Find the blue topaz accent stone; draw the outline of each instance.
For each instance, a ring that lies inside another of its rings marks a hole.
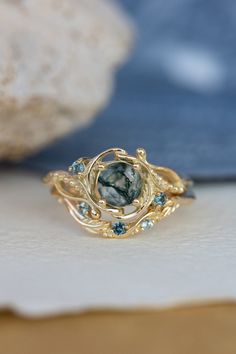
[[[161,193],[155,196],[153,201],[154,203],[155,204],[160,206],[164,206],[167,200],[167,195],[165,193],[161,192]]]
[[[142,180],[139,172],[135,170],[132,166],[124,162],[114,162],[116,163],[109,164],[104,170],[100,172],[98,179],[98,190],[101,197],[103,199],[111,206],[120,207],[124,206],[131,205],[134,199],[138,198],[141,192],[142,184]]]
[[[89,203],[88,205],[86,202],[82,202],[78,204],[77,209],[78,207],[78,212],[79,212],[81,216],[86,216],[90,209]]]
[[[121,235],[126,233],[126,227],[124,223],[120,222],[117,222],[113,224],[112,227],[113,232],[117,235]]]
[[[152,228],[154,224],[154,221],[149,219],[146,219],[142,221],[141,224],[140,223],[142,229],[145,230]]]
[[[84,163],[75,161],[71,166],[70,169],[73,174],[76,174],[81,173],[85,171],[85,168]]]

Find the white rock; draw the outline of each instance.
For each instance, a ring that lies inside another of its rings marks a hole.
[[[0,151],[0,159],[18,159],[36,151],[56,138],[86,123],[106,104],[112,89],[114,69],[122,62],[127,54],[132,42],[132,27],[129,21],[117,6],[105,0],[6,0],[0,2]]]

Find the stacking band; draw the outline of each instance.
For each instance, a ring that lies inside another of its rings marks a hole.
[[[68,171],[59,171],[51,172],[44,178],[44,182],[50,186],[53,195],[57,197],[59,201],[65,205],[75,220],[89,232],[111,238],[122,238],[135,235],[141,231],[149,229],[156,223],[176,210],[180,205],[191,202],[195,197],[191,192],[192,182],[182,178],[174,171],[168,168],[153,165],[147,162],[145,150],[141,148],[137,149],[136,156],[130,156],[124,149],[112,148],[91,159],[87,158],[81,158],[77,160],[69,167]]]

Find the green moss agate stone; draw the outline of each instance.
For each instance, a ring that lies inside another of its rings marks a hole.
[[[139,172],[135,170],[132,166],[124,162],[116,162],[107,166],[104,170],[100,172],[98,179],[98,190],[101,197],[103,199],[111,206],[120,207],[130,205],[134,200],[134,199],[138,198],[141,192],[142,184],[142,180]]]

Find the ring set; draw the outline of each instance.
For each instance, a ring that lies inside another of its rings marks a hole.
[[[154,224],[172,213],[182,204],[189,202],[195,198],[191,192],[192,182],[182,178],[174,171],[165,167],[156,166],[147,162],[145,149],[140,148],[136,150],[136,156],[129,155],[125,150],[118,148],[112,148],[91,159],[87,158],[81,158],[77,160],[65,171],[59,171],[51,172],[44,178],[44,182],[50,186],[53,195],[57,197],[59,201],[65,205],[75,220],[89,232],[110,238],[125,238],[151,228]]]

